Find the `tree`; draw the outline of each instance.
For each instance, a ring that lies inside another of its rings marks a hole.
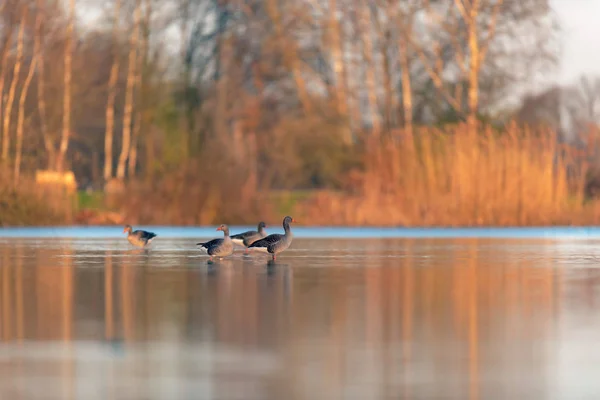
[[[446,1],[424,0],[425,12],[429,22],[429,27],[424,27],[426,34],[414,36],[412,42],[417,50],[419,57],[436,88],[447,103],[460,115],[465,115],[471,130],[475,129],[477,114],[481,107],[481,90],[482,78],[490,71],[494,71],[494,80],[504,80],[506,86],[523,81],[532,70],[525,65],[539,65],[538,61],[546,62],[552,59],[546,51],[550,42],[554,26],[550,8],[547,0],[529,0],[521,2],[498,0],[475,0],[467,2],[460,0]],[[533,36],[535,41],[520,40],[525,34]],[[515,68],[516,59],[520,62],[523,68]],[[466,91],[466,103],[464,97],[463,87]],[[494,105],[489,101],[487,107]]]
[[[125,177],[125,173],[126,163],[129,156],[131,141],[131,131],[132,125],[134,95],[136,79],[135,80],[138,47],[140,24],[141,0],[136,0],[135,5],[133,21],[133,28],[131,32],[129,47],[128,65],[127,82],[123,123],[122,146],[117,168],[117,178],[122,181]]]
[[[65,158],[69,143],[69,138],[71,134],[71,90],[72,66],[74,34],[75,12],[75,0],[69,0],[69,14],[66,32],[66,41],[64,61],[64,79],[62,133],[58,155],[57,159],[56,170],[62,172],[64,168]]]
[[[113,148],[114,126],[115,103],[117,88],[117,83],[119,72],[119,59],[120,55],[118,51],[118,42],[119,24],[121,9],[121,0],[114,0],[114,7],[113,34],[113,45],[112,57],[113,57],[108,85],[108,95],[106,108],[106,112],[104,156],[104,171],[103,175],[106,183],[113,177]]]
[[[17,52],[12,74],[12,78],[6,102],[6,106],[4,112],[3,126],[2,157],[3,163],[7,163],[10,149],[10,124],[15,94],[20,75],[20,71],[23,60],[23,45],[26,21],[28,10],[27,6],[21,6],[22,10],[22,16],[21,17],[17,39]]]

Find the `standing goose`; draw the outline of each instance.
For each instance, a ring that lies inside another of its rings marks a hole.
[[[157,235],[154,233],[141,230],[132,231],[131,225],[126,225],[124,228],[123,233],[127,232],[128,236],[127,238],[130,243],[135,246],[139,247],[143,247],[150,243]]]
[[[228,225],[222,224],[215,230],[224,232],[224,238],[219,238],[211,240],[207,242],[201,243],[196,244],[200,246],[200,250],[207,253],[210,257],[211,262],[215,256],[221,259],[232,254],[233,252],[233,243],[229,235],[229,230]]]
[[[248,248],[257,251],[272,254],[272,259],[275,260],[278,253],[282,252],[288,248],[292,242],[293,236],[291,232],[289,224],[292,222],[298,222],[289,216],[286,216],[283,220],[283,227],[286,234],[272,234],[262,239],[253,242]]]
[[[248,247],[254,242],[267,236],[264,228],[268,227],[262,221],[258,223],[257,231],[248,231],[231,236],[231,239],[233,242],[235,244],[246,247],[245,253],[249,252],[248,251]]]

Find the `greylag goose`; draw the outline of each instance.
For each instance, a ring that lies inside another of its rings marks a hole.
[[[211,240],[207,242],[201,243],[196,244],[200,246],[200,250],[207,253],[210,257],[211,262],[215,256],[221,259],[232,254],[233,252],[233,243],[229,235],[229,229],[227,225],[223,224],[217,228],[217,231],[224,231],[224,238],[219,238]]]
[[[248,247],[254,242],[267,236],[264,228],[268,227],[262,221],[258,223],[257,231],[248,231],[231,236],[231,239],[233,242],[235,244],[246,247],[245,253],[249,252],[248,251]]]
[[[283,221],[284,234],[272,234],[254,242],[248,247],[251,250],[272,254],[272,259],[275,260],[278,253],[282,252],[288,248],[292,242],[293,236],[291,232],[289,224],[292,222],[298,222],[289,216],[286,216]]]
[[[135,246],[139,247],[143,247],[150,243],[153,239],[153,238],[157,236],[155,233],[149,232],[142,230],[137,230],[133,231],[131,225],[126,225],[124,228],[123,233],[127,232],[128,236],[127,238],[130,243]]]

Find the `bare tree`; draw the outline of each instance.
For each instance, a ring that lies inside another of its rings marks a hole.
[[[24,124],[26,109],[26,101],[29,90],[37,65],[40,52],[40,38],[37,36],[40,34],[43,16],[42,11],[39,5],[41,1],[37,0],[38,8],[36,11],[34,34],[34,38],[33,55],[30,63],[28,72],[20,94],[19,103],[17,124],[16,137],[15,164],[14,167],[14,184],[17,185],[20,179],[20,171],[21,167],[22,151]]]
[[[306,83],[302,74],[301,64],[298,55],[298,45],[295,40],[289,37],[290,35],[285,32],[283,26],[283,19],[280,7],[279,2],[275,0],[268,0],[266,4],[267,11],[272,23],[278,45],[278,49],[282,56],[285,67],[290,70],[294,81],[299,99],[303,109],[307,113],[312,112],[312,106],[307,92]],[[345,112],[342,108],[339,112]]]
[[[385,7],[388,5],[377,2],[371,4],[375,28],[376,42],[378,42],[377,50],[380,54],[380,59],[382,74],[382,88],[384,92],[384,97],[382,101],[383,119],[386,130],[394,129],[395,121],[395,112],[397,109],[397,97],[395,91],[395,86],[393,58],[393,50],[396,39],[393,35],[392,31],[394,16],[394,11],[393,7]]]
[[[3,114],[4,94],[4,89],[6,77],[8,57],[12,43],[14,28],[15,28],[9,14],[9,19],[4,27],[6,31],[5,38],[0,56],[0,118]],[[2,133],[2,161],[5,162],[8,156],[9,131],[3,130]],[[6,157],[4,155],[6,151]]]
[[[23,6],[17,41],[17,51],[15,63],[13,69],[12,80],[10,85],[4,113],[3,124],[3,132],[4,132],[2,144],[2,162],[7,163],[8,159],[10,147],[10,124],[16,89],[19,79],[21,66],[23,61],[23,45],[25,28],[28,11],[27,7]]]
[[[431,81],[443,99],[459,118],[466,120],[473,132],[479,110],[501,100],[500,94],[510,87],[513,95],[532,75],[533,67],[552,66],[552,44],[554,28],[552,15],[548,0],[530,0],[519,2],[499,0],[446,1],[434,0],[421,0],[424,6],[418,32],[412,36],[411,43]]]
[[[117,89],[117,85],[119,66],[118,37],[120,13],[121,9],[121,0],[115,0],[114,5],[113,36],[113,60],[110,72],[108,87],[108,95],[105,120],[106,120],[104,153],[105,157],[104,166],[104,180],[109,181],[112,177],[113,153],[113,149],[115,102]]]
[[[125,174],[126,164],[129,154],[131,142],[131,135],[133,108],[133,100],[135,81],[135,76],[137,60],[137,51],[139,36],[139,31],[141,7],[141,0],[136,0],[134,14],[134,23],[130,38],[130,44],[128,60],[128,64],[127,83],[125,97],[125,105],[123,123],[123,134],[122,147],[117,168],[117,178],[121,180],[125,179]]]
[[[75,9],[75,0],[70,0],[69,5],[69,12],[68,23],[66,33],[67,38],[66,43],[64,61],[64,85],[62,133],[57,161],[56,170],[62,172],[64,168],[64,162],[69,143],[70,133],[71,135],[71,90],[72,64],[74,35]]]
[[[368,0],[365,0],[358,5],[358,17],[359,30],[362,43],[363,56],[365,61],[366,77],[366,88],[369,105],[370,115],[370,119],[372,126],[372,131],[374,135],[379,136],[381,129],[381,121],[378,103],[375,63],[373,61],[373,36],[371,18],[371,12],[369,7]]]
[[[410,42],[413,31],[414,20],[418,9],[416,1],[410,1],[398,5],[399,10],[391,14],[399,29],[398,38],[398,53],[401,72],[402,103],[404,128],[409,140],[412,140],[413,134],[413,98],[411,76],[410,47]]]
[[[146,68],[149,49],[149,35],[152,12],[151,0],[145,0],[145,10],[143,24],[143,29],[141,49],[138,53],[134,85],[135,101],[135,114],[132,135],[132,140],[128,160],[128,166],[129,174],[132,178],[136,174],[138,146],[138,142],[144,119],[145,105],[146,103],[144,95],[146,91]]]
[[[418,54],[435,86],[441,92],[445,99],[457,112],[462,113],[462,91],[452,91],[452,87],[444,84],[444,75],[448,69],[447,54],[450,50],[454,55],[456,68],[454,74],[457,82],[467,81],[467,121],[471,131],[474,132],[479,104],[479,89],[481,69],[490,46],[495,37],[497,22],[501,11],[509,12],[503,8],[504,0],[475,0],[468,2],[456,0],[452,3],[439,2],[442,8],[431,6],[429,0],[425,0],[427,12],[442,33],[446,38],[446,42],[442,43],[439,39],[431,39],[428,45],[417,44]],[[430,58],[425,55],[425,45],[434,50],[429,52]],[[460,83],[453,88],[461,87]],[[433,56],[433,64],[430,57]]]
[[[573,85],[563,88],[559,97],[562,98],[562,102],[571,132],[572,136],[581,138],[583,134],[588,132],[590,127],[596,127],[600,126],[600,79],[596,77],[583,76]]]
[[[37,0],[37,12],[40,17],[40,22],[36,27],[34,39],[34,47],[39,48],[37,55],[38,60],[37,83],[37,110],[39,114],[40,128],[44,144],[48,157],[48,168],[56,168],[56,153],[54,144],[48,128],[45,93],[45,47],[46,22],[47,15],[45,12],[46,0]]]
[[[338,11],[337,0],[329,0],[328,42],[331,57],[334,75],[335,95],[335,99],[338,109],[339,114],[344,118],[347,114],[347,109],[346,88],[344,78],[346,74],[345,69],[346,67],[344,59],[343,44],[343,37],[341,28],[338,19]]]
[[[19,100],[18,118],[17,122],[16,139],[15,161],[14,170],[14,179],[15,185],[20,181],[20,170],[22,154],[23,135],[25,112],[25,104],[29,89],[36,67],[39,49],[35,47],[33,57],[30,63],[29,70],[22,88]],[[36,27],[38,24],[40,19],[39,14],[36,17]],[[37,40],[36,43],[40,43]]]

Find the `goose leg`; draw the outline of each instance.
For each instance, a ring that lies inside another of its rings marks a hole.
[[[274,262],[276,259],[276,254],[275,255],[274,253],[272,258]]]

